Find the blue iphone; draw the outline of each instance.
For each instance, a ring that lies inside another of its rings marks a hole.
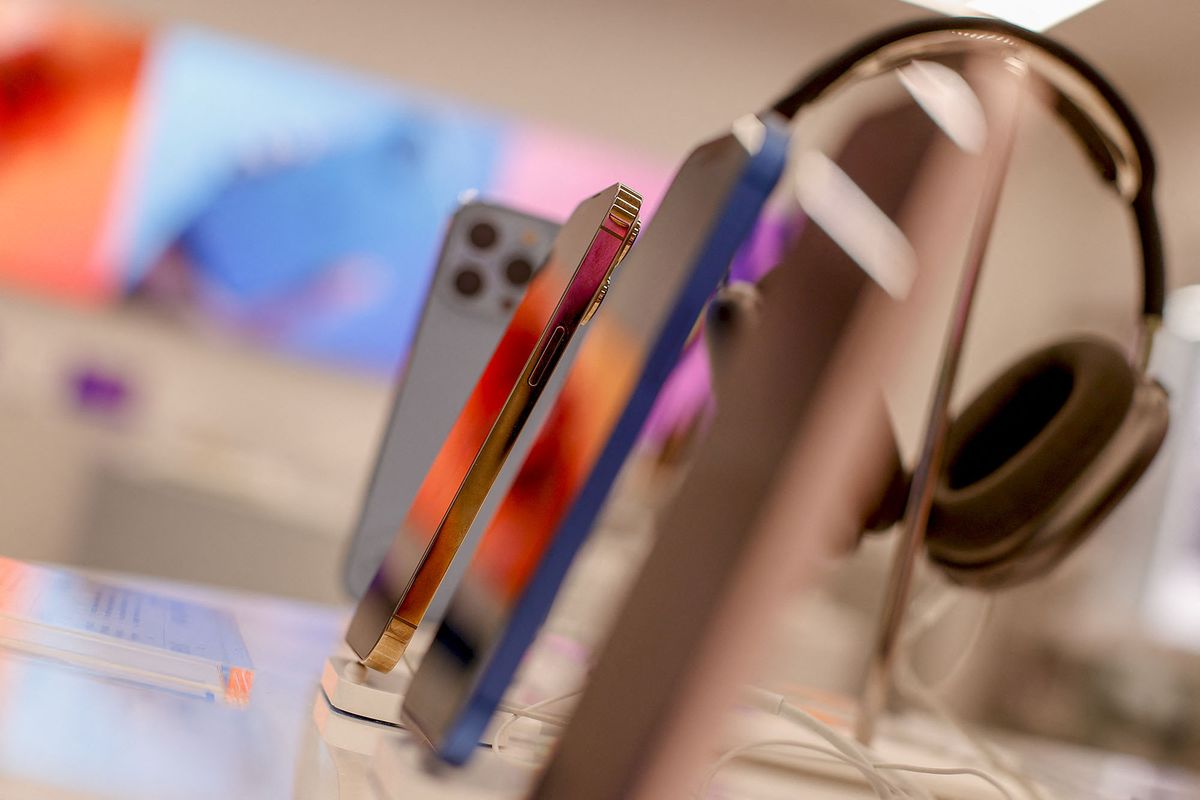
[[[755,222],[786,163],[788,136],[780,118],[748,116],[737,121],[730,132],[695,149],[682,164],[657,211],[589,327],[558,396],[508,491],[488,519],[475,520],[485,527],[477,549],[408,690],[403,710],[408,722],[428,740],[443,760],[461,764],[472,754],[522,658],[547,615],[574,556],[589,533],[617,475],[629,455],[662,386],[676,364],[693,327]]]

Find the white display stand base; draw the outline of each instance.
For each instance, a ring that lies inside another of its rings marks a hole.
[[[322,696],[316,698],[313,715],[325,740],[341,748],[368,755],[374,753],[382,737],[394,728],[406,728],[402,715],[405,693],[413,675],[403,661],[390,673],[384,674],[367,668],[361,664],[347,646],[343,645],[334,654],[328,657],[323,668],[320,683]],[[480,745],[490,745],[504,715],[494,719],[483,734]]]
[[[412,676],[406,665],[402,663],[391,672],[386,674],[371,670],[362,665],[348,648],[342,647],[327,659],[322,672],[321,687],[331,706],[338,711],[368,720],[395,726],[402,726],[401,713],[405,693]]]

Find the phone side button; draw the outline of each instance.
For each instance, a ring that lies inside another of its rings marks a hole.
[[[562,347],[565,337],[565,327],[560,325],[551,334],[528,380],[529,386],[534,387],[538,386],[553,363],[558,352]]]

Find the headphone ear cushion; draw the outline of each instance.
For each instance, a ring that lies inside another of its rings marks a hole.
[[[952,423],[947,436],[944,466],[936,482],[926,541],[932,559],[954,565],[988,564],[1015,554],[1032,534],[1028,523],[1063,496],[1110,440],[1131,408],[1138,376],[1119,350],[1103,340],[1087,337],[1054,344],[1025,357],[1000,375]]]

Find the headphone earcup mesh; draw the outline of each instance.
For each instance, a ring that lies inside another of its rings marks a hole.
[[[1118,349],[1100,339],[1087,337],[1057,343],[1025,357],[1000,375],[953,422],[947,436],[945,462],[936,484],[926,541],[931,556],[938,561],[964,565],[990,563],[1013,554],[1025,544],[1022,526],[1058,501],[1105,446],[1130,409],[1138,378]]]

